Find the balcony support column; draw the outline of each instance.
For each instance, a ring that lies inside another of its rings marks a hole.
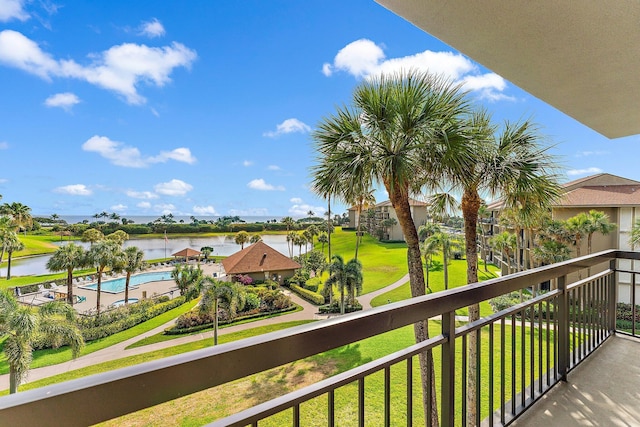
[[[448,341],[442,345],[442,388],[441,426],[447,426],[454,425],[455,413],[455,382],[456,378],[455,371],[455,358],[456,354],[455,347],[455,311],[442,314],[442,335],[448,338]]]
[[[566,283],[566,276],[562,276],[557,279],[558,290],[561,292],[558,298],[558,321],[557,325],[558,341],[558,373],[561,380],[565,382],[567,381],[567,374],[569,369],[570,351],[569,342],[570,344],[570,331],[569,300]]]
[[[616,321],[617,313],[616,313],[618,297],[618,290],[619,274],[617,271],[617,259],[611,259],[609,268],[614,272],[611,275],[609,282],[610,286],[609,287],[608,301],[609,324],[608,326],[610,334],[615,333],[616,329]],[[632,260],[632,266],[636,263]]]

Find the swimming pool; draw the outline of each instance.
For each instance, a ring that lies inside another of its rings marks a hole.
[[[120,306],[124,305],[125,303],[124,299],[121,299],[111,304],[111,306],[117,307]],[[138,302],[138,298],[129,298],[128,301],[129,304]]]
[[[129,286],[130,289],[139,285],[151,282],[170,280],[172,280],[171,271],[166,271],[164,272],[154,272],[139,274],[131,276]],[[111,293],[115,294],[125,291],[126,277],[121,278],[102,281],[101,286],[101,292]],[[80,286],[80,288],[93,290],[97,290],[97,283],[93,283],[85,286]]]

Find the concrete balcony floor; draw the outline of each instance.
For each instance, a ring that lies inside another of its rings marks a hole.
[[[640,363],[638,362],[640,353],[640,340],[622,335],[616,335],[607,341],[568,375],[568,382],[558,384],[517,420],[512,425],[517,427],[584,426],[640,426]]]

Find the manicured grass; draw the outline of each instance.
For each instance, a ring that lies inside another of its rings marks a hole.
[[[411,292],[409,282],[393,290],[375,297],[370,304],[374,307],[386,304],[390,302],[396,302],[411,298]],[[466,285],[466,260],[451,260],[449,267],[448,265],[449,285],[450,289]],[[434,257],[429,274],[429,287],[435,292],[444,290],[444,279],[442,257],[439,255]],[[479,266],[478,273],[479,280],[482,281],[498,277],[499,268],[489,263],[487,267],[489,271],[485,273],[483,264]],[[480,304],[480,316],[486,316],[494,313],[487,301]],[[466,308],[458,311],[457,315],[468,315]]]
[[[129,366],[199,349],[210,347],[214,344],[212,339],[205,339],[159,350],[114,360],[67,372],[30,383],[28,383],[20,387],[20,391],[24,391],[92,375]],[[224,335],[219,336],[219,344],[235,341],[284,329],[312,322],[312,320],[299,320],[254,328]],[[0,395],[4,395],[8,394],[8,390],[3,390]]]
[[[200,392],[109,421],[103,425],[156,425],[165,424],[189,426],[202,425],[235,412],[245,409],[384,356],[414,343],[413,327],[405,327],[400,329],[355,343],[227,384]],[[384,395],[385,383],[383,371],[367,376],[365,383],[365,399],[366,425],[384,425]],[[391,399],[391,425],[406,425],[406,364],[402,362],[391,367],[390,395]],[[357,425],[357,384],[352,383],[335,391],[335,424],[342,426]],[[528,382],[529,347],[525,350],[524,359],[520,357],[520,342],[530,343],[530,330],[516,327],[515,342],[518,355],[513,366],[509,357],[505,358],[505,396],[508,401],[511,397],[511,369],[516,372],[516,394],[523,388],[519,376],[521,360],[525,361]],[[327,397],[323,395],[301,405],[301,425],[328,425],[326,417]],[[419,364],[416,357],[413,362],[413,413],[414,425],[424,424],[422,412]],[[291,410],[287,410],[259,423],[262,426],[279,426],[291,424]],[[496,386],[493,392],[495,408],[499,405],[500,383],[499,357],[496,349],[493,376]],[[482,403],[481,418],[486,417],[489,413],[488,403],[489,389],[484,385],[480,391]],[[488,331],[484,329],[481,335],[481,352],[484,362],[488,360]],[[456,375],[456,408],[460,409],[462,401],[462,375]],[[434,357],[437,388],[439,391],[441,351],[435,350]],[[533,347],[536,351],[536,359],[546,365],[546,346],[541,356],[537,352],[537,331],[535,331]],[[511,328],[508,324],[505,328],[506,342],[505,354],[511,354]],[[440,322],[430,322],[430,335],[434,336],[440,333]],[[489,376],[488,363],[483,363],[480,375],[484,382]],[[458,345],[457,366],[461,363],[460,345]],[[501,327],[494,327],[495,336],[500,336]],[[533,375],[537,379],[537,368]]]
[[[407,259],[407,248],[406,243],[386,243],[378,241],[370,235],[364,235],[358,251],[358,259],[363,263],[363,294],[375,291],[391,284],[403,277],[408,272]],[[344,231],[337,227],[331,237],[332,255],[338,254],[342,256],[346,262],[354,257],[356,237],[354,231]],[[313,247],[318,250],[322,250],[322,245],[317,243]],[[325,272],[322,278],[323,284],[329,274]],[[324,249],[325,257],[329,252],[326,244]]]
[[[196,305],[198,300],[193,300],[129,329],[107,337],[87,343],[80,355],[85,355],[105,348],[127,340],[160,326],[191,310]],[[62,347],[57,349],[38,350],[33,352],[33,361],[31,365],[32,369],[61,363],[72,360],[72,353],[70,348],[66,347]],[[8,365],[3,352],[0,359],[0,374],[5,374],[9,372]]]
[[[171,341],[171,340],[187,336],[196,335],[212,330],[213,330],[213,327],[205,329],[193,333],[177,335],[167,335],[162,332],[142,339],[126,347],[126,349],[134,348],[161,342]],[[303,310],[303,307],[296,305],[295,309],[290,311],[274,314],[269,314],[259,317],[237,321],[232,323],[219,326],[219,330],[230,327],[262,320],[283,316]]]

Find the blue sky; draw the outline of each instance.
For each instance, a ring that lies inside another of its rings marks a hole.
[[[354,86],[368,76],[405,67],[431,69],[465,84],[475,102],[489,108],[497,122],[532,117],[553,142],[567,181],[601,171],[640,180],[634,154],[638,136],[610,141],[467,58],[372,1],[358,0],[213,2],[119,1],[97,2],[33,0],[0,0],[0,192],[3,202],[21,202],[31,207],[34,214],[89,215],[107,210],[124,216],[173,214],[178,215],[303,216],[310,210],[322,215],[327,204],[308,190],[313,154],[310,133],[319,121],[341,104],[348,103]],[[377,193],[378,202],[386,195]]]

